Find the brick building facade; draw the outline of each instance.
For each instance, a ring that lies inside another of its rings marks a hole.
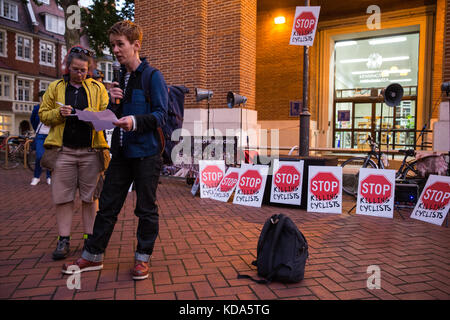
[[[23,134],[32,129],[29,120],[33,107],[39,101],[38,96],[39,91],[45,90],[51,82],[62,77],[62,65],[67,51],[64,38],[65,24],[63,11],[54,0],[42,0],[42,5],[38,6],[33,1],[26,3],[19,0],[0,0],[0,130],[7,131],[12,135]],[[112,80],[112,60],[110,56],[104,56],[101,61],[97,61],[97,67],[104,72],[106,84]],[[86,38],[82,36],[81,43],[84,47],[88,47]]]
[[[399,148],[413,142],[416,133],[424,124],[437,118],[441,97],[440,86],[443,80],[443,69],[449,63],[443,60],[443,39],[449,39],[443,25],[448,13],[447,0],[377,0],[376,4],[381,12],[381,28],[373,30],[369,28],[367,21],[371,14],[366,11],[373,1],[332,2],[321,0],[311,0],[311,6],[322,6],[314,45],[310,48],[309,95],[311,118],[310,147],[330,147],[353,148],[364,147],[359,142],[363,136],[375,131],[381,120],[383,128],[397,129],[403,132],[382,134],[383,140],[388,134]],[[285,0],[278,1],[262,0],[190,0],[178,1],[136,0],[135,21],[144,28],[143,53],[155,67],[161,69],[169,84],[183,84],[192,90],[197,87],[212,90],[210,127],[219,128],[225,133],[226,128],[263,129],[279,129],[280,147],[287,149],[298,144],[299,120],[290,110],[302,97],[303,48],[289,45],[296,5],[303,5],[303,1]],[[385,57],[383,68],[376,70],[354,69],[352,73],[359,74],[359,82],[346,85],[353,90],[351,99],[335,99],[338,86],[337,42],[352,42],[361,47],[376,39],[381,43],[389,43],[392,37],[407,41],[411,52],[397,58],[391,51],[397,44],[378,46],[375,53]],[[386,107],[370,93],[379,92],[387,84],[396,80],[404,85],[408,96],[397,113],[384,121],[379,109]],[[196,102],[194,94],[189,94],[186,103],[185,128],[193,131],[195,121],[199,121],[206,129],[207,101]],[[226,95],[229,90],[249,98],[241,114],[241,108],[227,109]],[[352,115],[351,128],[347,128],[336,120],[338,111],[346,106]],[[406,56],[410,65],[407,70],[399,63],[386,63]],[[252,143],[263,145],[271,142],[261,140],[257,133],[252,137]],[[276,16],[284,16],[287,22],[279,25],[273,24]],[[366,112],[372,113],[364,124],[358,114]],[[367,100],[363,106],[357,99]],[[369,75],[378,72],[376,79]]]

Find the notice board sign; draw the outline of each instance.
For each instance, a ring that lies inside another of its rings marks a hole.
[[[235,189],[239,180],[240,168],[230,167],[223,178],[211,197],[211,199],[218,200],[218,201],[227,202]]]
[[[200,184],[200,198],[209,198],[213,195],[215,190],[221,181],[224,175],[225,169],[225,164],[224,160],[199,160]]]
[[[395,170],[374,169],[360,168],[359,179],[358,194],[356,212],[357,214],[374,216],[388,218],[393,218],[395,190]]]
[[[333,213],[342,214],[342,167],[330,166],[310,166],[308,174],[308,199],[307,212]]]
[[[274,159],[273,175],[271,189],[270,202],[277,203],[295,205],[300,205],[301,203],[303,173],[304,161],[279,161],[279,159]]]
[[[249,206],[257,207],[261,207],[262,202],[264,194],[267,177],[269,166],[265,165],[259,165],[243,164],[241,167],[239,180],[233,201],[234,204],[239,204]]]
[[[308,46],[312,46],[314,41],[316,31],[319,17],[320,10],[320,6],[297,6],[296,9],[295,15],[290,41],[290,45]]]
[[[410,217],[418,220],[437,225],[442,225],[442,224],[448,213],[450,206],[450,177],[444,176],[430,175],[417,203]]]

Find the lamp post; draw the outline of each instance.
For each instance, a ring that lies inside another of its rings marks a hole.
[[[299,140],[299,156],[309,156],[309,138],[310,120],[311,114],[309,111],[309,105],[308,94],[309,84],[308,86],[309,79],[308,75],[309,67],[309,47],[304,45],[303,64],[303,92],[302,109],[300,113],[300,120]],[[305,6],[309,6],[311,1],[305,0]]]

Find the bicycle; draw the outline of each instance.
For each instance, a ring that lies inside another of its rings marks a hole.
[[[341,164],[343,172],[343,191],[349,195],[356,196],[358,191],[359,175],[359,169],[364,168],[385,169],[388,165],[388,160],[386,155],[380,150],[378,145],[373,141],[370,135],[367,140],[370,146],[370,150],[366,157],[352,157]],[[421,177],[416,167],[417,160],[407,161],[408,157],[414,157],[416,153],[415,153],[414,149],[408,149],[404,150],[397,150],[404,155],[400,168],[396,172],[396,181],[404,183],[406,182],[418,184],[422,183],[425,177]]]
[[[9,136],[4,137],[0,147],[4,154],[1,157],[2,162],[1,164],[2,168],[7,169],[11,169],[16,168],[19,164],[23,164],[29,168],[30,170],[34,171],[35,161],[35,150],[29,147],[34,138],[32,136],[32,132],[30,131],[24,135],[16,136]]]

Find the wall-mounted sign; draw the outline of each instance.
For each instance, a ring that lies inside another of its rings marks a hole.
[[[311,46],[313,45],[314,40],[318,22],[320,10],[320,6],[308,6],[304,7],[298,6],[296,9],[294,21],[290,41],[290,45]]]
[[[350,121],[350,110],[338,110],[337,120],[340,121]]]

